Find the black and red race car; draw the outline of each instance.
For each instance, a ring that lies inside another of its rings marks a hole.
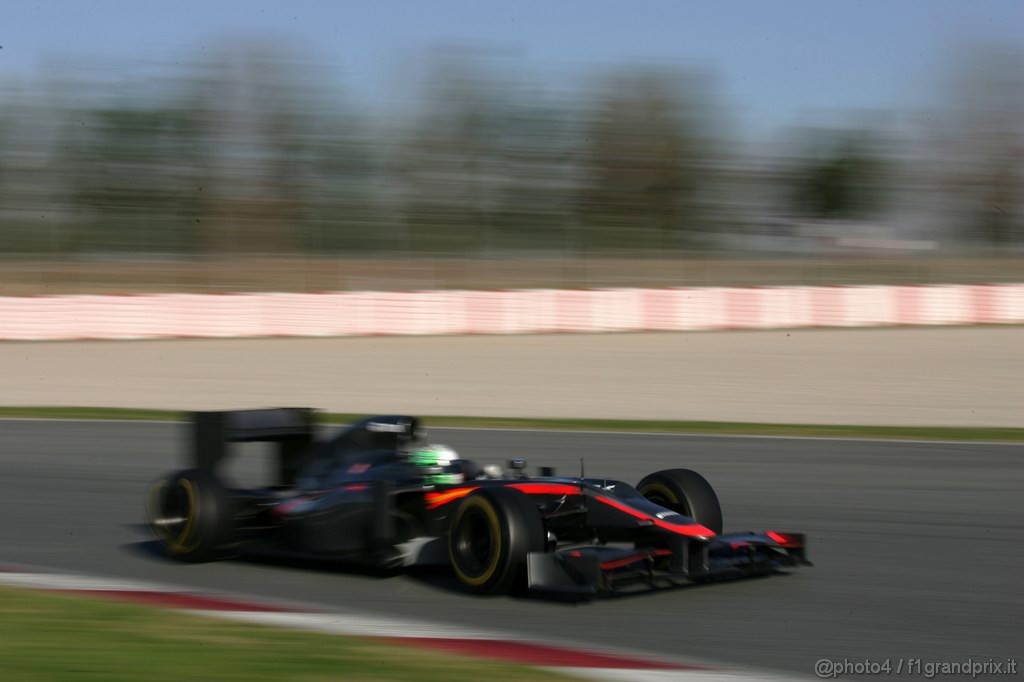
[[[748,576],[807,563],[804,534],[771,531],[722,534],[722,513],[716,494],[704,477],[688,469],[663,470],[643,477],[635,487],[624,482],[586,476],[561,477],[548,467],[535,476],[526,475],[524,460],[512,460],[505,469],[459,458],[425,460],[422,453],[434,454],[416,417],[372,416],[318,442],[312,409],[282,409],[194,413],[194,466],[157,481],[148,499],[149,525],[170,556],[198,561],[255,549],[370,564],[384,568],[437,564],[449,565],[467,590],[478,593],[505,593],[517,586],[582,595],[614,591],[625,587]],[[230,442],[271,441],[278,443],[278,482],[258,489],[229,487],[219,472]]]

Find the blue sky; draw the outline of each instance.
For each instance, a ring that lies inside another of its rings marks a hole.
[[[43,64],[93,60],[115,70],[141,60],[160,63],[182,60],[224,40],[252,36],[298,46],[339,76],[339,85],[358,98],[385,101],[387,92],[401,89],[406,68],[431,47],[463,43],[495,49],[525,71],[542,77],[590,72],[602,66],[634,60],[700,65],[713,71],[724,99],[741,119],[768,125],[791,123],[807,111],[898,109],[920,105],[936,92],[940,75],[968,44],[989,42],[1024,43],[1024,0],[834,0],[573,1],[491,0],[414,1],[410,0],[268,2],[261,0],[76,0],[28,2],[5,0],[0,8],[0,77],[35,74]]]

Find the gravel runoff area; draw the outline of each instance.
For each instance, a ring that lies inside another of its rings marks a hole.
[[[441,415],[739,421],[821,424],[922,425],[1024,427],[1024,327],[822,330],[576,335],[197,340],[85,342],[16,342],[0,344],[0,373],[5,379],[0,405],[65,405],[181,409],[215,409],[283,405],[308,405],[336,412]]]

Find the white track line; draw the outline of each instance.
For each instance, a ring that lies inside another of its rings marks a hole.
[[[445,624],[394,618],[343,613],[264,612],[196,609],[184,610],[195,614],[274,627],[294,629],[338,635],[372,637],[388,637],[422,639],[443,638],[489,641],[508,641],[508,636],[500,633],[465,629]]]
[[[723,670],[640,670],[563,667],[561,668],[547,668],[553,671],[604,682],[773,682],[780,682],[784,680],[803,679],[798,675],[782,675],[757,671]]]

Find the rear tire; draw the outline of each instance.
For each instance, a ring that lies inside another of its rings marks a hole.
[[[450,560],[457,578],[469,591],[480,594],[505,594],[521,582],[524,575],[528,552],[545,550],[546,535],[543,522],[536,506],[526,494],[510,488],[494,487],[478,489],[466,497],[453,515],[448,538]]]
[[[644,477],[637,486],[638,492],[650,501],[688,517],[718,534],[722,533],[723,525],[722,510],[717,496],[709,482],[697,472],[687,469],[671,469],[657,472]]]
[[[190,469],[174,473],[157,482],[150,493],[148,511],[150,527],[169,555],[186,561],[199,562],[211,560],[230,536],[232,519],[231,498],[225,487],[213,473],[204,469]]]

